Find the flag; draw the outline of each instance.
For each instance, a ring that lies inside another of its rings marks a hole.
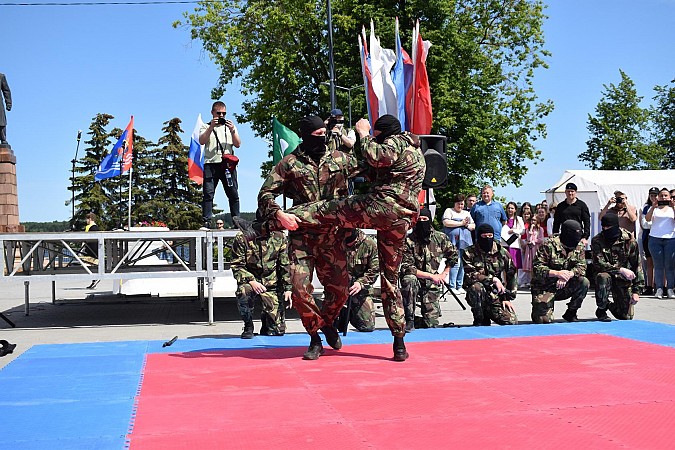
[[[396,42],[396,61],[392,71],[392,81],[395,88],[398,116],[402,130],[410,131],[410,124],[406,110],[406,96],[412,84],[413,62],[409,55],[402,47],[399,32],[399,25],[398,18],[396,18],[395,36]]]
[[[203,184],[204,154],[204,146],[199,143],[200,130],[204,124],[201,113],[198,116],[197,121],[192,133],[191,138],[188,157],[188,178],[198,184]]]
[[[364,89],[366,93],[366,103],[369,121],[370,120],[371,128],[378,117],[378,100],[372,88],[370,65],[370,56],[368,52],[368,48],[366,38],[365,27],[363,27],[361,35],[359,37],[359,44],[361,60],[362,72],[364,80]]]
[[[292,152],[301,142],[301,140],[297,134],[282,124],[275,118],[273,118],[273,164],[277,164],[285,156]]]
[[[396,89],[392,79],[391,71],[396,61],[396,54],[393,50],[387,49],[382,47],[379,40],[375,34],[373,21],[371,20],[370,44],[371,52],[371,66],[374,90],[378,97],[378,116],[382,116],[388,114],[398,117],[398,111],[396,93]]]
[[[95,181],[101,181],[101,180],[117,176],[127,171],[131,168],[133,159],[133,126],[134,120],[132,115],[131,120],[113,148],[110,154],[103,159],[95,176]]]
[[[428,41],[423,41],[419,31],[419,22],[418,20],[413,35],[413,55],[414,69],[412,97],[412,108],[411,131],[416,134],[428,134],[431,132],[432,117],[432,109],[430,89],[426,67],[426,61],[429,49],[432,44]]]

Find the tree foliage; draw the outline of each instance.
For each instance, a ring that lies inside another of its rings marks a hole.
[[[650,111],[653,123],[654,139],[660,150],[656,155],[658,166],[663,169],[671,169],[675,168],[675,80],[672,80],[670,86],[657,86],[654,88],[657,94],[654,98],[657,104],[653,106]]]
[[[423,38],[432,42],[427,62],[434,114],[432,133],[448,135],[450,185],[436,196],[442,199],[453,193],[464,192],[487,181],[497,185],[511,183],[519,185],[527,169],[526,162],[540,160],[540,153],[533,143],[547,132],[543,120],[553,109],[551,101],[539,102],[532,85],[536,69],[546,67],[542,23],[545,18],[541,0],[398,0],[333,0],[332,7],[336,84],[348,88],[363,85],[357,41],[358,32],[372,19],[384,48],[394,48],[394,17],[400,18],[403,47],[409,50],[413,23],[419,18]],[[204,2],[173,25],[189,27],[193,39],[200,40],[206,51],[220,69],[219,79],[212,93],[213,99],[222,98],[231,80],[237,78],[247,99],[238,120],[249,123],[259,136],[270,137],[273,116],[294,129],[299,119],[310,113],[325,116],[330,107],[329,92],[324,84],[329,78],[325,2],[310,0],[281,0],[273,2],[257,0],[224,0],[220,2]],[[351,90],[353,117],[358,118],[367,115],[363,88]],[[336,92],[339,108],[347,109],[347,92],[339,88]]]
[[[648,142],[649,120],[648,110],[642,108],[640,104],[642,97],[638,95],[634,83],[627,74],[620,70],[621,82],[617,85],[604,85],[603,97],[595,108],[595,117],[589,114],[587,128],[591,137],[587,142],[587,150],[579,155],[580,160],[585,161],[588,166],[593,169],[612,170],[634,170],[658,168],[658,161],[661,152],[658,147]]]

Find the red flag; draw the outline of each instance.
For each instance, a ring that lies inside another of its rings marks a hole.
[[[124,173],[130,169],[132,165],[133,159],[133,139],[134,119],[131,115],[131,119],[125,131],[122,136],[124,143],[122,147],[123,148],[122,169],[122,173]]]
[[[416,26],[416,42],[412,42],[415,47],[414,54],[414,80],[413,93],[414,97],[413,102],[413,118],[411,126],[411,131],[416,134],[430,134],[432,121],[433,117],[429,82],[426,67],[426,62],[428,50],[431,45],[429,41],[423,41],[419,31],[419,20]]]
[[[366,38],[365,27],[363,27],[362,34],[359,38],[362,72],[364,80],[364,86],[366,93],[366,101],[369,119],[372,128],[374,122],[379,118],[378,108],[379,110],[379,104],[377,96],[373,90],[372,79],[372,74],[370,68],[370,56],[368,52],[368,48]]]

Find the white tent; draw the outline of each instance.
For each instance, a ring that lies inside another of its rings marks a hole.
[[[566,170],[558,181],[549,189],[545,193],[549,206],[555,203],[559,203],[565,200],[565,187],[567,183],[573,183],[577,185],[577,196],[587,204],[591,215],[591,236],[595,235],[600,229],[598,214],[617,190],[626,194],[629,203],[637,208],[639,212],[647,199],[649,188],[654,187],[672,189],[675,185],[675,170],[616,171],[612,170]],[[640,229],[639,224],[636,224],[638,233]]]

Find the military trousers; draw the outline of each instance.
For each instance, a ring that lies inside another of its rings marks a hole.
[[[405,313],[406,321],[413,320],[416,328],[434,328],[439,325],[440,309],[440,297],[441,291],[437,286],[432,284],[428,287],[422,288],[422,282],[414,275],[404,275],[401,279],[401,292]],[[421,310],[421,321],[415,321],[415,310],[418,302]]]
[[[347,233],[334,227],[330,227],[319,233],[314,230],[289,232],[289,254],[293,305],[299,315],[304,327],[309,334],[314,334],[322,327],[333,324],[348,298],[349,277],[347,271],[344,241]],[[320,309],[312,295],[313,290],[312,279],[314,270],[324,290],[324,298]]]
[[[571,299],[567,304],[569,310],[577,311],[581,306],[590,286],[589,280],[585,277],[577,277],[575,276],[568,281],[562,289],[556,289],[556,279],[551,278],[545,289],[531,287],[532,301],[532,310],[531,317],[534,324],[551,323],[554,318],[554,302],[560,300]]]
[[[482,283],[476,282],[466,287],[465,284],[466,296],[466,302],[470,305],[474,319],[473,324],[477,326],[482,325],[490,325],[492,321],[500,325],[515,325],[518,321],[516,313],[505,308],[498,295],[487,291]]]
[[[261,334],[284,334],[286,329],[284,306],[275,288],[270,289],[260,294],[255,293],[249,282],[238,286],[236,293],[237,305],[240,316],[244,322],[252,322],[256,299],[259,300],[262,306],[261,318],[262,324]]]
[[[631,289],[632,282],[618,275],[613,276],[604,272],[596,274],[595,283],[595,290],[596,304],[599,309],[608,310],[619,320],[632,320],[634,315],[631,299],[632,294]],[[611,292],[613,301],[609,302],[609,296]]]
[[[401,212],[397,211],[395,199],[377,198],[371,195],[354,195],[340,200],[322,201],[309,203],[293,207],[287,211],[299,217],[304,226],[313,227],[336,226],[341,229],[354,228],[373,229],[377,230],[377,242],[379,262],[382,305],[387,324],[393,336],[405,336],[405,319],[401,294],[398,288],[399,271],[403,256],[405,236],[410,226],[409,219],[401,217]]]

